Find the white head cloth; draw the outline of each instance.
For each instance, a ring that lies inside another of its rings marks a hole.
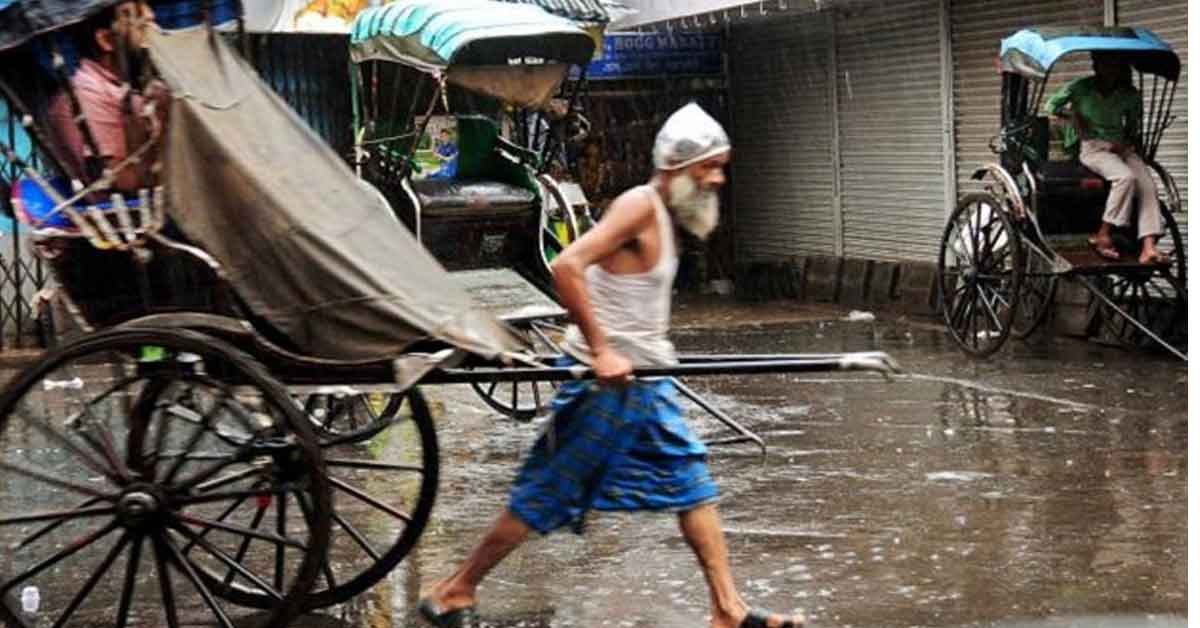
[[[657,134],[653,148],[653,160],[655,168],[659,170],[674,170],[692,165],[731,150],[730,140],[723,127],[697,104],[691,102],[671,115]]]

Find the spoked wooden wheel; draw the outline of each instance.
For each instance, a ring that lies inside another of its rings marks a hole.
[[[989,355],[1001,347],[1011,332],[1021,280],[1020,252],[1021,242],[1002,203],[992,195],[985,193],[974,193],[963,196],[948,223],[942,239],[937,278],[941,309],[949,330],[956,341],[967,353],[981,357]]]
[[[549,268],[555,257],[571,243],[579,237],[580,233],[577,221],[573,211],[557,184],[550,176],[542,174],[538,178],[538,182],[543,192],[539,223],[538,250],[545,270],[549,273]]]
[[[1013,317],[1012,334],[1019,339],[1025,339],[1031,336],[1046,320],[1054,300],[1058,279],[1049,260],[1029,246],[1022,246],[1023,261],[1020,265],[1023,269],[1017,307]]]
[[[0,398],[0,541],[8,552],[0,574],[0,590],[9,604],[0,604],[0,615],[13,626],[101,626],[205,624],[232,627],[240,611],[234,598],[249,595],[270,599],[268,626],[283,626],[294,617],[318,576],[330,532],[330,494],[321,454],[303,414],[258,362],[215,338],[179,330],[127,329],[96,333],[56,350],[11,383]]]
[[[303,399],[304,409],[318,438],[322,440],[335,440],[339,442],[348,442],[358,440],[368,440],[389,426],[399,412],[403,401],[403,396],[388,394],[369,394],[350,392],[346,393],[316,393],[308,395]]]
[[[1108,273],[1095,278],[1097,285],[1107,298],[1165,342],[1186,345],[1186,324],[1187,310],[1185,246],[1177,224],[1164,205],[1161,209],[1164,219],[1165,234],[1159,243],[1159,249],[1171,257],[1169,264],[1136,268],[1124,268],[1118,273]],[[1093,331],[1102,339],[1140,348],[1155,348],[1161,345],[1130,320],[1094,299]]]
[[[490,408],[519,421],[530,421],[548,409],[551,401],[557,389],[557,383],[550,381],[535,381],[519,383],[474,382],[470,384],[473,389]],[[529,324],[529,336],[537,354],[545,356],[557,356],[562,354],[560,342],[564,328],[553,323],[534,321]]]
[[[437,438],[431,413],[423,395],[415,388],[391,397],[397,406],[392,418],[367,440],[348,435],[320,440],[332,494],[332,526],[328,553],[312,591],[303,599],[304,608],[320,608],[342,603],[363,592],[387,576],[408,554],[416,544],[431,516],[437,489],[439,467]],[[269,609],[275,602],[268,595],[238,596],[239,604]]]

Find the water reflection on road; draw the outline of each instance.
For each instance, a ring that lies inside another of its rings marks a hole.
[[[752,446],[714,449],[710,464],[723,493],[721,507],[738,582],[749,603],[784,611],[804,609],[815,626],[992,626],[1016,628],[1183,626],[1186,609],[1187,370],[1166,357],[1133,353],[1067,340],[1047,340],[1033,347],[1015,342],[987,362],[963,357],[940,330],[897,323],[814,322],[678,332],[681,350],[729,353],[886,350],[899,360],[908,373],[891,381],[860,374],[697,378],[688,382],[709,400],[765,437],[770,451],[763,459]],[[583,537],[563,533],[530,542],[502,565],[481,591],[481,612],[495,626],[539,626],[693,628],[707,625],[707,593],[699,570],[670,515],[596,514]],[[443,475],[433,519],[419,546],[383,583],[346,605],[303,619],[297,626],[382,628],[421,625],[413,610],[420,591],[465,556],[501,507],[517,464],[537,434],[537,425],[517,424],[493,413],[465,386],[427,389],[437,411]],[[721,425],[693,411],[694,428],[704,435],[721,436]]]
[[[1182,625],[1186,608],[1186,368],[1167,359],[1060,339],[1032,347],[1017,344],[987,362],[962,357],[940,331],[889,323],[811,323],[678,333],[677,342],[683,350],[725,352],[888,350],[909,372],[891,381],[857,374],[705,378],[690,382],[710,400],[763,435],[770,446],[766,460],[747,447],[714,450],[712,469],[724,493],[721,506],[739,584],[750,603],[784,611],[803,608],[817,626],[1103,625],[1124,627]],[[563,534],[529,543],[503,564],[481,593],[482,613],[497,626],[706,626],[707,598],[704,583],[670,516],[596,514],[585,537]],[[445,574],[469,550],[504,500],[505,489],[537,428],[505,421],[484,410],[469,390],[446,387],[429,392],[442,405],[443,484],[434,521],[421,546],[377,593],[337,612],[353,625],[420,625],[411,610],[422,584]],[[717,435],[720,425],[695,413],[695,429]]]

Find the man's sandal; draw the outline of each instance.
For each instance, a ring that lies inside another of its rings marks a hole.
[[[483,625],[474,606],[446,611],[436,606],[434,602],[428,598],[422,598],[418,604],[418,611],[424,619],[437,628],[481,628]]]
[[[756,609],[749,612],[739,625],[739,628],[770,628],[768,621],[773,614],[767,611],[760,609]],[[803,628],[803,623],[799,624],[786,618],[779,626],[779,628]]]
[[[1096,254],[1105,259],[1112,260],[1120,260],[1120,253],[1113,245],[1111,241],[1106,244],[1094,237],[1089,237],[1088,241]]]

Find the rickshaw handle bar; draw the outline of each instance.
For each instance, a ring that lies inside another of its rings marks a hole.
[[[635,368],[633,375],[637,378],[689,377],[696,376],[800,373],[851,370],[866,370],[888,375],[900,372],[898,366],[887,354],[879,352],[832,354],[798,359],[792,356],[780,356],[776,359],[769,359],[765,356],[753,356],[764,359],[749,359],[721,360]],[[420,385],[448,383],[564,381],[596,378],[591,368],[580,365],[572,367],[503,367],[433,370],[419,381]]]
[[[888,355],[875,352],[864,352],[860,353],[811,353],[789,354],[718,354],[682,353],[677,355],[678,360],[681,365],[688,365],[730,362],[734,363],[751,362],[796,361],[829,360],[837,360],[852,356],[874,356],[894,363]],[[549,363],[561,357],[562,353],[542,353],[535,356],[537,360]]]

